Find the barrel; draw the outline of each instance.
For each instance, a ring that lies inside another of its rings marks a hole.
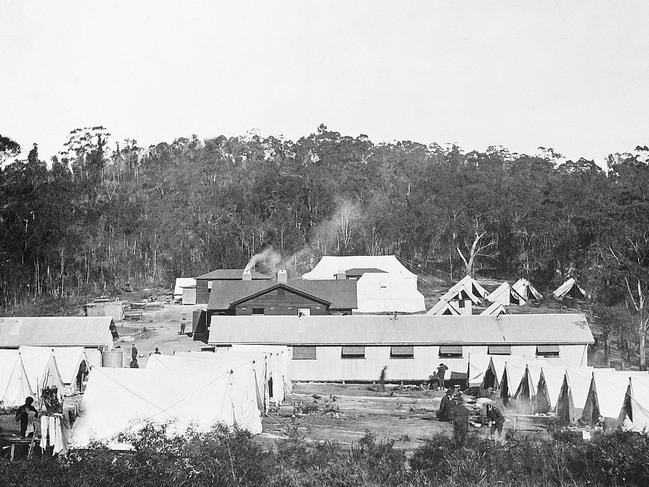
[[[123,352],[120,348],[115,350],[105,351],[102,354],[102,367],[118,368],[122,368],[124,366],[123,361]]]

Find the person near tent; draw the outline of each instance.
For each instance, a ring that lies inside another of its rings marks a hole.
[[[450,421],[450,413],[453,406],[453,401],[452,399],[453,391],[449,388],[441,399],[440,404],[439,410],[437,412],[437,417],[439,421]]]
[[[29,435],[33,435],[35,431],[34,424],[34,419],[38,417],[38,413],[32,404],[33,404],[34,399],[30,396],[25,399],[25,404],[19,407],[16,412],[15,416],[16,422],[20,422],[20,429],[21,437],[25,438],[27,434],[28,426],[32,425],[31,426]]]
[[[181,335],[185,334],[185,330],[186,326],[185,318],[182,318],[180,325],[180,333]]]
[[[457,403],[454,404],[451,410],[451,417],[453,424],[455,442],[457,447],[464,447],[469,426],[469,411],[463,404],[462,398],[459,398]]]
[[[385,382],[387,375],[387,366],[384,366],[380,374],[379,381],[379,388],[381,392],[385,392]]]
[[[139,368],[139,366],[138,362],[136,358],[133,358],[130,363],[130,368]]]
[[[161,354],[161,352],[160,352],[158,347],[156,347],[153,353],[154,354]]]
[[[132,360],[138,361],[137,360],[138,354],[138,350],[135,345],[134,343],[132,346],[131,352]]]
[[[496,431],[499,437],[501,436],[505,420],[505,419],[500,410],[491,404],[486,404],[486,414],[487,418],[491,423],[491,429],[490,434],[493,435]]]
[[[443,390],[445,387],[445,374],[448,369],[448,368],[445,364],[441,363],[440,363],[437,369],[438,387],[439,389]]]

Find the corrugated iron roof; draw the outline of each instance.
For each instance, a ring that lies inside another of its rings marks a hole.
[[[282,286],[290,292],[292,290],[302,293],[331,304],[329,308],[333,310],[342,309],[357,309],[357,280],[326,280],[310,281],[298,279],[287,280],[287,285],[279,284],[275,281],[213,281],[208,307],[211,310],[227,310],[235,303],[239,303],[261,293],[269,291],[278,286]]]
[[[112,345],[113,340],[118,337],[117,330],[111,317],[12,317],[8,318],[0,318],[0,348],[16,348],[22,345],[39,346],[80,346],[91,347]]]
[[[208,280],[212,279],[217,280],[242,280],[242,275],[245,269],[218,269],[196,277],[197,280]],[[252,270],[252,280],[269,280],[273,278],[268,275]]]
[[[211,321],[209,343],[216,344],[338,345],[452,345],[527,344],[531,345],[548,344],[593,344],[593,337],[585,316],[580,314],[516,314],[497,317],[477,315],[469,316],[452,316],[402,315],[397,317],[384,315],[324,316],[297,317],[291,316],[214,316]]]

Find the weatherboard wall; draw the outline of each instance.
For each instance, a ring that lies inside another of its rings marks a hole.
[[[298,309],[309,308],[311,315],[323,315],[327,313],[327,308],[325,304],[310,299],[305,296],[301,296],[283,289],[276,289],[248,300],[234,306],[236,315],[253,315],[253,309],[258,310],[263,310],[263,315],[298,315]]]
[[[413,358],[392,358],[390,346],[365,346],[365,358],[343,358],[341,346],[316,346],[316,359],[291,359],[290,364],[290,375],[293,380],[302,381],[377,381],[383,367],[387,366],[387,380],[402,381],[423,381],[436,372],[437,366],[442,362],[449,367],[449,372],[466,373],[471,354],[478,355],[487,355],[487,346],[463,346],[462,358],[439,357],[439,346],[413,346]],[[558,365],[574,367],[585,365],[585,345],[561,345],[560,350],[560,357],[551,360]],[[512,357],[532,359],[536,357],[536,346],[511,346]],[[290,346],[289,354],[293,357],[293,350]]]

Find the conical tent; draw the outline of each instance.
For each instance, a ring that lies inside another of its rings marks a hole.
[[[649,377],[635,376],[629,377],[629,383],[625,400],[624,411],[630,421],[631,425],[629,429],[639,432],[649,432]]]
[[[583,409],[581,417],[582,421],[588,424],[596,424],[600,417],[616,419],[620,424],[625,416],[624,410],[625,398],[628,387],[628,376],[625,376],[624,372],[610,371],[604,372],[593,370],[587,397]]]
[[[45,387],[56,386],[59,393],[63,395],[64,386],[54,355],[52,348],[44,347],[37,347],[21,346],[19,350],[31,389],[40,398],[40,391]]]
[[[38,356],[45,357],[51,352],[53,355],[62,383],[66,386],[71,386],[72,389],[76,389],[77,378],[79,374],[80,369],[89,370],[90,364],[87,357],[85,348],[81,347],[30,347],[24,346],[20,349],[23,356]]]
[[[425,314],[430,315],[437,315],[441,316],[443,315],[458,316],[462,314],[457,307],[457,302],[455,301],[449,302],[441,299]]]
[[[483,311],[479,314],[482,315],[495,316],[499,316],[503,314],[508,314],[507,310],[506,310],[502,304],[495,302],[494,302]]]
[[[16,407],[24,404],[26,397],[35,395],[30,386],[23,364],[21,357],[17,350],[0,350],[0,404],[4,407]]]
[[[524,362],[520,362],[511,360],[506,362],[501,380],[500,381],[500,396],[504,404],[507,405],[515,396],[521,381],[526,374],[526,370],[527,368]]]
[[[592,369],[566,369],[560,392],[558,397],[556,406],[557,418],[565,422],[574,422],[580,417],[589,392],[592,375]]]
[[[527,301],[530,300],[542,300],[544,296],[526,279],[522,278],[512,285],[512,289],[518,293],[522,297]]]
[[[520,305],[524,305],[526,301],[517,291],[515,291],[509,283],[506,281],[501,284],[491,293],[485,298],[492,303],[507,306],[513,304]]]
[[[567,280],[554,291],[553,292],[554,298],[561,299],[565,297],[570,297],[578,299],[587,299],[588,296],[585,290],[577,283],[575,279],[571,277]]]

